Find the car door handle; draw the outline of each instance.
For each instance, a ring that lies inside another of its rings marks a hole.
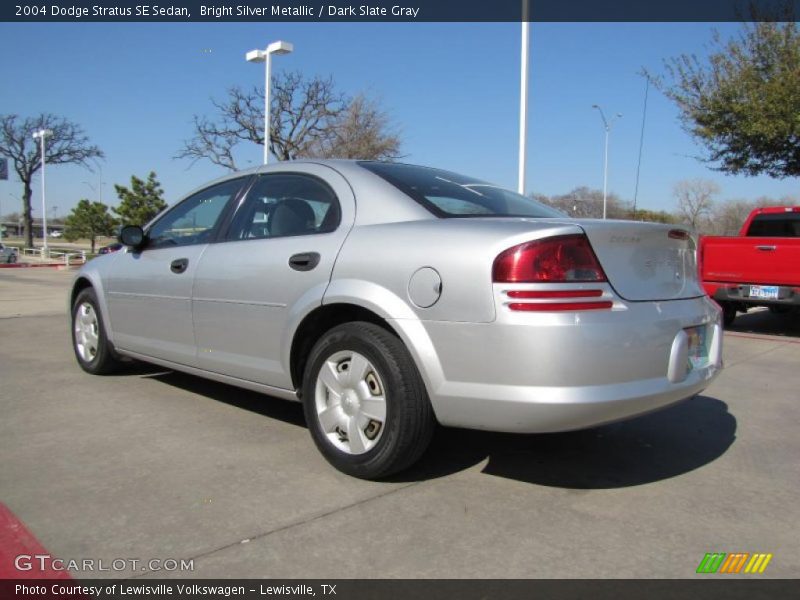
[[[187,269],[189,261],[187,258],[178,259],[171,261],[170,268],[172,272],[178,274],[183,273]]]
[[[320,254],[315,252],[308,252],[304,253],[293,254],[289,259],[288,263],[291,268],[298,271],[309,271],[315,268],[320,263]]]
[[[775,251],[777,247],[774,245],[758,245],[757,244],[756,249],[760,251]]]

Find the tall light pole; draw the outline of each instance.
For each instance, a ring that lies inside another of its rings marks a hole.
[[[275,41],[267,46],[265,50],[254,49],[246,53],[246,61],[256,63],[265,62],[265,99],[264,122],[264,164],[268,164],[269,160],[270,125],[271,59],[272,54],[287,54],[293,51],[293,44],[285,41]]]
[[[42,220],[43,246],[42,250],[43,254],[47,254],[48,249],[47,240],[47,227],[46,204],[45,181],[46,149],[45,151],[45,139],[53,134],[53,131],[49,129],[39,129],[33,133],[33,138],[39,140],[40,142],[42,166],[41,183],[42,193]]]
[[[606,118],[602,108],[596,104],[592,106],[599,111],[604,126],[605,132],[604,167],[603,201],[603,219],[607,219],[607,196],[608,174],[608,158],[609,138],[611,127],[616,120],[622,117],[622,114],[618,113],[609,121]]]
[[[82,181],[82,183],[88,186],[92,191],[95,195],[97,192],[97,190],[95,186],[87,181]]]
[[[520,98],[520,115],[519,148],[518,187],[518,194],[525,194],[525,181],[527,126],[528,84],[529,33],[529,22],[526,20],[527,14],[523,14],[521,48]],[[523,11],[526,12],[527,2],[524,2]]]

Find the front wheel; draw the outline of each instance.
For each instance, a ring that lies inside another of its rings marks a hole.
[[[107,338],[100,313],[98,301],[94,289],[86,288],[78,294],[72,309],[72,337],[74,353],[81,368],[88,373],[99,375],[107,374],[117,371],[121,364]]]
[[[9,264],[13,264],[17,262],[17,257],[16,253],[13,253],[9,255],[8,262]]]
[[[352,322],[331,329],[315,345],[308,360],[302,387],[305,417],[314,442],[328,461],[341,472],[364,479],[377,479],[399,472],[417,461],[429,444],[435,425],[435,420],[425,388],[415,364],[404,345],[395,335],[372,323]]]

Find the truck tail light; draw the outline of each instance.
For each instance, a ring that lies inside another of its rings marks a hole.
[[[606,282],[607,278],[586,236],[582,234],[573,234],[546,238],[524,243],[505,250],[496,257],[493,266],[493,282],[498,283],[543,283]]]

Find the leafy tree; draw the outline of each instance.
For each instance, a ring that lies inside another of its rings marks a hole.
[[[625,218],[638,221],[654,222],[670,224],[678,223],[680,220],[677,216],[665,211],[659,211],[637,208],[635,215],[631,214]]]
[[[130,188],[120,185],[114,185],[117,194],[120,199],[120,204],[112,209],[119,217],[122,226],[129,225],[144,225],[148,222],[167,206],[163,196],[163,190],[158,180],[155,172],[150,172],[146,181],[139,178],[134,175],[131,178],[131,184]]]
[[[114,234],[116,221],[109,212],[108,206],[100,202],[91,202],[87,199],[81,199],[65,220],[65,227],[64,236],[69,242],[81,238],[88,238],[91,242],[91,252],[95,253],[95,241],[98,236],[109,236]]]
[[[355,157],[369,159],[391,159],[399,157],[400,137],[390,129],[389,119],[376,102],[361,95],[351,98],[337,91],[332,78],[306,78],[297,72],[281,74],[272,78],[270,133],[269,149],[280,160],[314,157]],[[264,89],[255,87],[247,93],[238,87],[232,87],[224,101],[211,100],[217,114],[213,119],[203,116],[194,115],[194,136],[186,141],[176,158],[205,159],[230,170],[237,170],[234,152],[240,142],[249,142],[264,146]]]
[[[678,181],[673,188],[673,194],[677,201],[678,212],[683,221],[698,229],[711,214],[714,207],[714,196],[719,193],[720,189],[718,185],[712,181],[700,179]]]
[[[34,140],[32,136],[33,132],[42,129],[49,129],[53,133],[45,138],[46,165],[79,164],[91,168],[88,159],[104,157],[103,153],[97,146],[90,144],[88,138],[80,126],[64,118],[47,113],[36,116],[22,119],[16,114],[0,115],[0,154],[9,157],[16,173],[23,185],[22,204],[25,244],[29,247],[33,247],[33,226],[31,202],[33,177],[40,169],[42,165],[41,146],[39,140]]]
[[[703,159],[719,170],[735,174],[755,175],[764,174],[780,178],[800,175],[800,32],[794,18],[781,23],[770,21],[746,24],[737,36],[723,43],[718,32],[714,33],[711,52],[706,62],[693,55],[681,55],[665,62],[669,82],[657,81],[657,85],[678,105],[684,129],[705,147],[706,155]]]

